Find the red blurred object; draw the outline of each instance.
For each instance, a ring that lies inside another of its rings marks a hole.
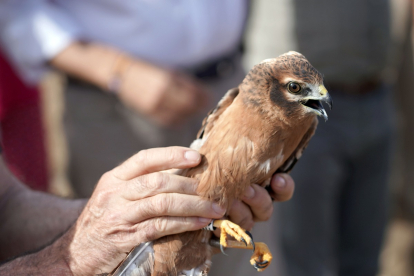
[[[44,142],[44,133],[41,110],[41,105],[39,92],[36,87],[29,87],[19,78],[2,53],[0,53],[0,119],[3,153],[10,170],[24,183],[33,189],[47,191],[48,187],[48,178],[46,152]]]

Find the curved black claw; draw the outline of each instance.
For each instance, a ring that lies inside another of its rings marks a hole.
[[[248,231],[246,229],[245,233],[251,238],[251,242],[253,249],[254,252],[255,250],[255,245],[252,234]]]
[[[247,248],[247,243],[243,237],[241,237],[241,241],[245,243],[245,244]]]
[[[223,248],[224,248],[222,244],[220,244],[220,249],[222,253],[223,254],[227,256],[229,255],[225,253]]]
[[[267,261],[263,261],[265,262],[256,262],[253,266],[256,270],[265,268],[267,267],[269,262]]]
[[[218,248],[220,247],[220,240],[216,238],[211,238],[209,242],[210,246],[212,246]]]
[[[256,262],[256,264],[261,265],[268,265],[269,261],[266,260],[262,262]]]

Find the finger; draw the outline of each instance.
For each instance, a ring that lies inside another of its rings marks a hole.
[[[271,198],[268,192],[262,187],[256,184],[252,184],[251,186],[247,188],[245,194],[243,198],[243,202],[245,202],[250,208],[253,214],[254,221],[265,221],[269,219],[273,212],[273,203]]]
[[[130,222],[135,223],[156,217],[170,216],[177,217],[197,217],[216,218],[220,218],[225,214],[225,209],[220,207],[218,204],[204,199],[198,196],[173,193],[167,193],[163,194],[159,194],[152,197],[146,198],[133,202],[129,205],[128,212],[125,213],[125,219]]]
[[[228,214],[229,220],[237,224],[243,228],[250,231],[253,227],[254,223],[253,218],[253,214],[251,210],[248,205],[239,200],[235,200],[233,204],[228,212]]]
[[[129,180],[144,174],[175,168],[186,168],[193,167],[199,163],[201,159],[200,154],[196,151],[182,147],[168,147],[166,148],[158,148],[143,150],[134,155],[112,171],[114,176],[122,180]]]
[[[295,187],[295,184],[291,176],[287,174],[281,173],[280,174],[276,174],[272,177],[270,186],[273,192],[270,194],[272,198],[276,201],[282,202],[285,201],[289,200],[293,195]]]
[[[139,228],[137,232],[137,244],[142,242],[151,241],[162,237],[168,235],[176,234],[189,231],[193,231],[198,230],[206,226],[210,223],[211,219],[210,218],[196,217],[159,217],[155,218],[149,219],[141,223]]]
[[[197,181],[194,179],[178,175],[167,173],[159,172],[148,174],[136,178],[129,181],[125,183],[125,188],[122,189],[122,194],[124,198],[133,201],[153,196],[164,193],[175,193],[192,195],[196,195],[197,185]]]

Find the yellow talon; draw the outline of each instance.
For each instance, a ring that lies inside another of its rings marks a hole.
[[[252,244],[252,240],[251,237],[247,234],[245,230],[236,224],[228,220],[215,220],[213,224],[213,226],[221,229],[220,240],[220,244],[225,247],[228,247],[227,238],[228,234],[229,235],[235,238],[236,240],[240,242],[244,242],[247,246],[248,244]]]

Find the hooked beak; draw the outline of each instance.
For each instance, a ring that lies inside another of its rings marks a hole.
[[[333,103],[332,99],[324,85],[320,85],[316,95],[312,95],[303,99],[302,99],[301,103],[306,107],[319,116],[323,117],[326,121],[328,120],[328,116],[321,102],[326,102],[331,110],[332,108]]]

